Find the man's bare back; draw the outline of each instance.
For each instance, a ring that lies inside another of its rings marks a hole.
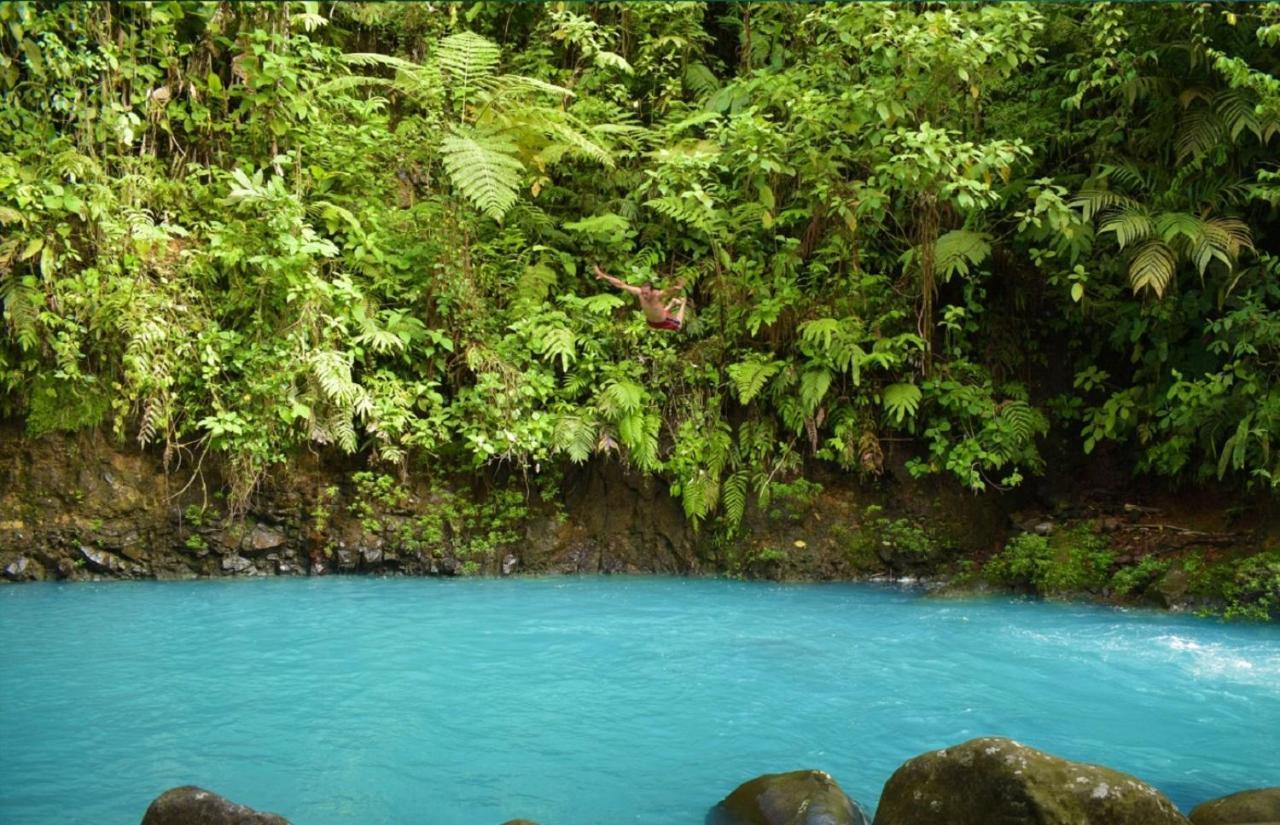
[[[669,300],[671,296],[684,288],[684,281],[662,290],[654,289],[649,283],[639,287],[628,284],[604,272],[598,265],[593,265],[597,279],[604,280],[619,288],[636,296],[642,311],[650,327],[657,329],[679,330],[682,326],[686,303],[686,299],[682,297]],[[672,313],[672,307],[678,307],[676,313]]]

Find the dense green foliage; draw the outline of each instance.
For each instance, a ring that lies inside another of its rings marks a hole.
[[[607,453],[666,478],[695,521],[719,512],[730,522],[813,459],[878,475],[890,440],[910,454],[913,474],[949,473],[974,490],[1012,487],[1043,468],[1050,438],[1078,456],[1104,449],[1140,474],[1277,489],[1280,461],[1269,440],[1280,428],[1280,168],[1280,6],[629,4],[472,5],[167,2],[120,4],[0,3],[0,301],[0,415],[23,418],[31,433],[107,425],[190,468],[211,452],[232,469],[231,502],[243,502],[267,469],[311,443],[366,453],[382,472],[418,457],[459,466],[505,463],[522,470]],[[684,331],[651,332],[628,297],[591,278],[592,262],[633,283],[688,281],[692,308]],[[1039,547],[1009,559],[1009,576],[1035,576]]]

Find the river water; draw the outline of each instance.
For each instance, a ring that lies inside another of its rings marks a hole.
[[[867,585],[786,585],[658,578],[556,578],[513,580],[327,578],[0,587],[0,821],[9,825],[73,823],[136,825],[152,797],[172,785],[198,784],[256,808],[281,812],[297,825],[398,823],[493,825],[519,815],[548,825],[701,824],[708,807],[742,781],[761,773],[812,767],[826,770],[870,809],[894,767],[915,754],[982,735],[1004,735],[1069,758],[1098,762],[1143,777],[1183,807],[1238,789],[1280,782],[1280,627],[1234,624],[1149,612],[1001,599],[935,600],[905,589]]]

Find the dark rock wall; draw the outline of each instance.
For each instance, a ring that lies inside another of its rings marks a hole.
[[[567,469],[558,501],[542,502],[535,493],[513,527],[517,539],[460,555],[452,546],[461,543],[456,519],[443,525],[445,536],[424,534],[421,526],[444,507],[442,493],[455,503],[484,497],[471,478],[447,482],[410,476],[398,481],[396,501],[371,500],[349,481],[353,468],[308,455],[271,473],[243,513],[229,515],[217,492],[224,487],[217,467],[207,462],[194,474],[194,458],[166,474],[160,454],[119,445],[98,432],[28,439],[16,426],[0,426],[0,573],[9,580],[285,575],[361,572],[424,575],[535,572],[598,573],[694,573],[710,571],[699,552],[699,539],[663,483],[628,471],[614,462],[599,462]],[[483,527],[483,515],[470,517],[469,528]]]

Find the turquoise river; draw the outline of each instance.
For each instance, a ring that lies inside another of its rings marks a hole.
[[[792,585],[656,578],[553,578],[512,580],[327,579],[42,585],[0,587],[0,823],[136,825],[152,797],[170,786],[193,783],[304,825],[390,823],[489,825],[522,816],[550,825],[701,825],[708,808],[740,782],[761,773],[812,767],[824,769],[870,809],[895,766],[914,754],[982,735],[1005,735],[1054,753],[1131,772],[1160,788],[1182,808],[1230,791],[1280,782],[1280,627],[1221,622],[1152,612],[1003,599],[939,600],[898,588],[867,585]]]

